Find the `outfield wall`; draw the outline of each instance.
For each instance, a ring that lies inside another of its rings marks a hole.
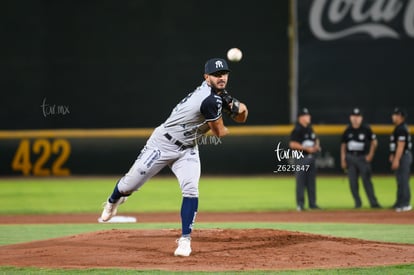
[[[116,175],[126,173],[151,133],[152,129],[145,129],[51,130],[0,131],[0,175],[5,176],[15,175],[36,176],[102,175]],[[208,174],[243,174],[284,175],[293,173],[288,171],[290,162],[283,153],[288,150],[289,135],[293,125],[277,126],[229,127],[231,135],[220,139],[213,136],[205,136],[198,140],[202,164],[202,172]],[[342,173],[339,158],[341,135],[346,125],[314,125],[315,131],[320,136],[322,151],[317,158],[318,169],[320,173]],[[373,130],[378,136],[379,145],[373,164],[373,173],[391,173],[388,162],[388,138],[394,126],[388,125],[372,125]],[[161,173],[171,173],[167,168]],[[275,170],[283,170],[275,174]],[[279,149],[280,155],[274,150]]]
[[[248,103],[250,113],[249,124],[262,124],[289,123],[288,52],[288,0],[268,0],[255,3],[234,0],[205,2],[190,0],[173,1],[167,0],[138,1],[134,0],[111,0],[103,1],[83,0],[61,1],[26,1],[15,0],[0,2],[4,6],[2,40],[0,44],[2,76],[0,87],[4,107],[0,108],[1,130],[23,129],[114,128],[151,127],[163,121],[179,101],[201,84],[206,60],[215,57],[225,57],[227,50],[232,47],[240,47],[243,52],[243,61],[230,63],[231,73],[227,89],[240,100]]]

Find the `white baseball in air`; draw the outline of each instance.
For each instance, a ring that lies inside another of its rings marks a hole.
[[[227,55],[228,60],[233,62],[237,62],[241,60],[242,58],[242,53],[240,49],[236,48],[232,48],[228,50]]]

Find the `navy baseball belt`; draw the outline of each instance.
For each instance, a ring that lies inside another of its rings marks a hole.
[[[164,135],[168,140],[172,142],[179,147],[180,147],[181,150],[185,150],[186,149],[194,147],[192,146],[184,145],[181,141],[174,139],[169,133],[165,133]]]

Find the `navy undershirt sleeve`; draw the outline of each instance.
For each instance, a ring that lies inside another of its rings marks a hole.
[[[222,101],[221,97],[213,94],[212,94],[205,99],[204,99],[201,105],[200,110],[201,112],[204,116],[207,121],[214,121],[221,117],[222,113]]]

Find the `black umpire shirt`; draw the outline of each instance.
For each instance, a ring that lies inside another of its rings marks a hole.
[[[342,143],[346,143],[346,151],[349,153],[355,153],[359,155],[365,155],[369,153],[370,146],[372,141],[376,139],[376,135],[372,131],[370,127],[366,124],[362,124],[359,128],[354,128],[349,124],[342,136]]]
[[[295,127],[291,133],[290,138],[291,141],[295,141],[299,143],[304,147],[313,147],[315,144],[316,138],[317,138],[315,134],[311,125],[309,125],[306,127],[302,126],[300,123],[296,123]],[[307,155],[307,154],[304,150],[304,154]]]
[[[399,141],[403,141],[405,142],[404,151],[411,150],[412,145],[411,142],[411,137],[409,133],[408,127],[406,123],[401,123],[400,125],[396,126],[391,136],[390,137],[390,141],[389,148],[390,154],[394,154],[396,150],[397,142]]]

